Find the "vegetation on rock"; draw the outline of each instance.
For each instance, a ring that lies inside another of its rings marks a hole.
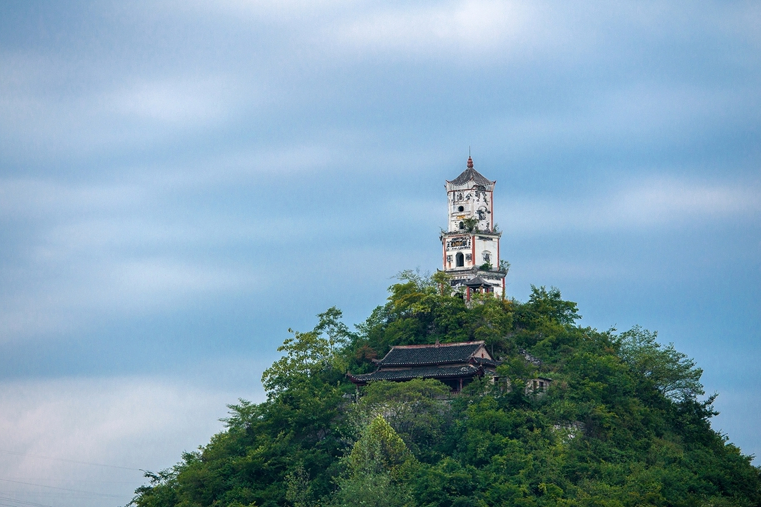
[[[137,507],[412,506],[426,507],[505,506],[761,506],[761,471],[722,435],[710,429],[713,396],[704,399],[700,370],[687,356],[657,342],[655,334],[637,327],[623,333],[580,327],[577,304],[563,300],[558,289],[534,288],[527,303],[484,297],[470,305],[450,294],[445,276],[424,277],[405,271],[390,289],[389,300],[353,331],[340,321],[341,312],[334,307],[319,315],[318,325],[310,332],[293,332],[280,349],[285,354],[262,374],[268,400],[257,405],[243,400],[231,406],[225,430],[169,470],[146,474],[150,482],[138,489],[131,504]],[[372,359],[380,358],[394,345],[442,343],[484,339],[492,356],[501,360],[501,382],[477,381],[468,386],[462,395],[451,397],[447,388],[434,380],[370,384],[358,396],[344,373],[373,371]],[[538,376],[554,380],[548,391],[540,394],[524,389],[526,382]]]

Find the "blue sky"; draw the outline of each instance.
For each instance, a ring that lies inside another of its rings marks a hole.
[[[55,506],[125,504],[142,480],[140,470],[166,468],[221,428],[226,402],[262,399],[260,373],[275,357],[288,328],[310,329],[316,314],[335,304],[352,324],[363,320],[383,299],[395,273],[405,269],[436,270],[440,257],[439,228],[446,225],[444,181],[464,171],[469,146],[478,171],[496,181],[495,220],[504,232],[501,252],[511,263],[507,294],[525,300],[532,284],[559,287],[565,298],[578,302],[584,324],[603,329],[643,325],[699,362],[707,392],[719,392],[715,425],[748,454],[760,454],[761,387],[759,331],[761,323],[761,6],[752,2],[501,2],[485,0],[432,2],[276,1],[221,0],[129,2],[4,2],[0,8],[0,477],[1,495]]]

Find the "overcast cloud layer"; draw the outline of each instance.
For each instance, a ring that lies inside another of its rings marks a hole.
[[[503,231],[502,254],[511,262],[508,295],[525,300],[532,284],[559,287],[566,298],[578,302],[584,325],[624,330],[636,324],[654,330],[703,366],[706,391],[719,393],[715,425],[748,454],[761,453],[756,421],[761,420],[761,316],[761,6],[754,2],[545,2],[471,1],[419,2],[187,0],[139,2],[4,2],[0,8],[0,504],[23,500],[49,506],[124,505],[143,480],[139,470],[168,467],[223,426],[217,420],[238,397],[263,400],[259,377],[290,328],[310,329],[316,314],[336,304],[354,324],[384,300],[392,275],[403,269],[436,270],[440,257],[439,228],[446,224],[444,183],[465,169],[469,145],[478,171],[497,181],[494,216]]]

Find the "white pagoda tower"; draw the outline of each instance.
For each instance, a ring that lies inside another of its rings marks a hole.
[[[451,277],[453,290],[460,292],[469,300],[474,292],[491,293],[500,298],[504,297],[506,270],[500,268],[500,243],[501,233],[494,230],[493,203],[493,192],[496,181],[490,181],[474,169],[472,158],[469,156],[466,170],[452,181],[445,181],[448,199],[448,230],[440,235],[443,253],[443,270]]]

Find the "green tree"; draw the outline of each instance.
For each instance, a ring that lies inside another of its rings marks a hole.
[[[378,415],[369,424],[344,461],[346,468],[345,474],[337,480],[338,488],[332,499],[331,504],[336,506],[391,507],[413,506],[412,500],[407,483],[416,464],[415,458],[406,446],[404,442],[382,416]]]
[[[309,332],[288,331],[294,335],[286,340],[277,350],[286,354],[263,372],[262,382],[269,396],[276,395],[289,388],[296,382],[304,382],[317,377],[320,373],[331,371],[343,374],[346,370],[347,363],[341,355],[337,354],[338,347],[342,347],[350,341],[352,336],[347,327],[339,320],[343,313],[334,306],[325,312],[318,315],[319,321],[313,330]]]
[[[475,294],[473,298],[474,303],[469,312],[469,320],[471,324],[473,339],[484,341],[492,356],[496,356],[499,352],[508,350],[510,344],[508,336],[511,334],[513,326],[513,309],[510,301],[494,297],[494,294]]]
[[[668,398],[679,401],[695,398],[705,393],[700,382],[703,370],[696,366],[694,360],[679,352],[674,349],[673,343],[666,346],[657,343],[657,333],[645,330],[638,326],[621,334],[618,339],[619,350],[621,358],[631,367],[638,376]]]
[[[437,448],[452,422],[452,416],[449,402],[450,389],[439,381],[432,379],[414,379],[407,382],[391,382],[387,381],[375,382],[365,387],[360,402],[353,407],[356,427],[361,429],[378,416],[382,416],[418,458],[428,462],[438,459]]]
[[[350,474],[364,474],[386,472],[394,474],[398,472],[400,468],[414,460],[412,455],[404,442],[382,415],[378,415],[370,422],[362,436],[354,445],[347,461]]]
[[[519,316],[521,320],[521,324],[530,325],[545,321],[552,321],[564,325],[571,325],[581,317],[578,313],[577,304],[572,302],[563,300],[559,289],[553,287],[548,291],[544,286],[538,287],[531,285],[532,290],[527,303],[520,306]]]
[[[314,504],[312,498],[309,481],[309,475],[301,464],[299,465],[286,475],[287,486],[286,495],[286,499],[292,507],[310,507]]]

